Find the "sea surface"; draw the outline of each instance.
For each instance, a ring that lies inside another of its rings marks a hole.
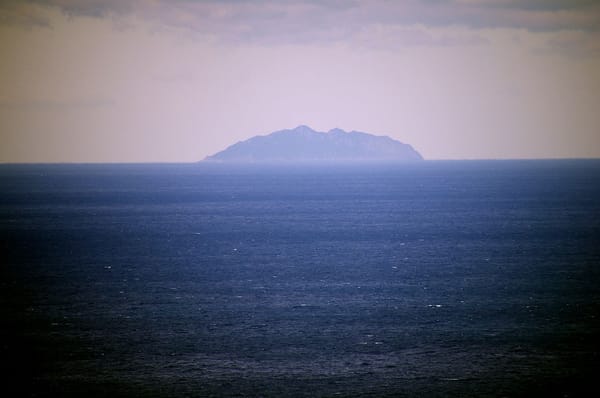
[[[499,397],[529,396],[565,397],[600,396],[600,160],[543,160],[535,161],[426,161],[418,164],[345,166],[232,166],[201,164],[136,164],[0,165],[0,355],[3,389],[15,388],[15,396],[52,397]]]

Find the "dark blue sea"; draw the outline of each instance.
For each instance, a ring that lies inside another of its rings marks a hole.
[[[426,161],[418,164],[345,166],[232,166],[201,164],[0,165],[1,352],[3,389],[14,388],[14,396],[51,397],[496,397],[535,396],[560,397],[594,396],[600,393],[600,160],[532,161]]]

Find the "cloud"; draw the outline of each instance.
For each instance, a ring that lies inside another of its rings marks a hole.
[[[525,10],[550,11],[583,8],[596,4],[598,0],[457,0],[456,4],[476,5],[493,8],[509,8]]]
[[[29,0],[30,3],[38,4],[44,6],[52,6],[60,8],[62,12],[70,16],[104,17],[113,14],[132,13],[138,5],[143,5],[143,1],[127,0],[87,0],[83,1],[79,0]]]
[[[551,0],[413,0],[397,1],[375,0],[292,0],[283,2],[274,0],[180,0],[176,1],[158,0],[31,0],[27,1],[10,1],[0,19],[6,23],[25,23],[43,25],[44,21],[31,10],[52,7],[71,17],[118,18],[133,16],[162,27],[178,29],[219,42],[251,44],[292,44],[346,42],[367,32],[396,31],[415,26],[430,28],[460,27],[474,30],[490,28],[508,28],[523,29],[536,32],[544,31],[577,30],[588,32],[600,31],[600,3],[592,0],[573,0],[569,1]],[[427,45],[449,45],[483,43],[475,37],[463,37],[448,37],[444,40],[424,38],[409,40],[412,44]],[[402,42],[407,35],[401,35],[397,44]],[[29,7],[29,13],[22,12]]]
[[[581,31],[562,31],[551,33],[542,45],[534,50],[540,54],[561,54],[568,57],[591,57],[600,56],[600,32],[595,32],[592,34],[587,34]]]
[[[32,4],[22,3],[15,1],[7,0],[7,1],[0,3],[0,25],[13,25],[24,26],[28,28],[35,27],[50,27],[50,20],[39,8]]]
[[[475,46],[488,45],[490,42],[483,36],[476,34],[472,31],[468,31],[456,29],[430,29],[422,25],[406,26],[376,25],[364,27],[356,36],[356,41],[360,46],[368,48],[378,48],[397,49],[411,47],[445,47],[468,46]]]

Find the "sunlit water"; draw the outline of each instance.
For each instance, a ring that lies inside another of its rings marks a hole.
[[[531,396],[577,396],[597,386],[600,285],[600,161],[525,161],[429,162],[391,166],[316,166],[244,167],[207,165],[0,165],[0,224],[2,271],[2,353],[5,377],[26,396],[267,396],[280,397],[303,396]]]

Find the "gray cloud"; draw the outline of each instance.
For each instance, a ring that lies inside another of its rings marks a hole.
[[[367,28],[383,26],[390,27],[421,25],[427,27],[464,27],[472,29],[491,28],[516,28],[537,31],[577,30],[586,31],[600,31],[600,2],[591,0],[428,0],[387,1],[383,0],[348,1],[336,0],[291,0],[287,1],[263,0],[179,0],[175,1],[159,0],[89,0],[84,2],[77,0],[31,0],[27,1],[11,1],[5,9],[20,9],[18,5],[33,5],[58,8],[68,16],[115,17],[132,15],[168,27],[188,30],[194,34],[205,35],[220,41],[269,44],[326,42],[347,40]],[[0,21],[8,21],[13,17],[18,22],[18,13],[5,12]],[[422,45],[445,45],[443,40],[424,40]],[[36,24],[36,18],[24,16],[23,22]],[[455,39],[447,38],[446,43],[453,43]],[[39,20],[37,24],[42,25],[45,21]]]
[[[78,0],[29,0],[29,2],[41,5],[59,7],[66,15],[75,16],[102,17],[112,14],[132,13],[137,4],[141,4],[143,2],[132,0],[88,0],[84,1]]]
[[[50,27],[50,22],[48,18],[33,7],[27,4],[21,4],[21,2],[14,0],[6,0],[0,4],[0,25],[16,25],[28,27]]]
[[[547,11],[569,10],[583,8],[592,6],[598,2],[597,0],[486,0],[480,1],[468,0],[465,2],[468,2],[491,8],[508,8],[524,10]]]
[[[580,31],[569,31],[567,32],[560,32],[551,36],[539,47],[533,50],[539,54],[561,54],[567,57],[571,58],[578,57],[576,58],[596,57],[600,56],[600,31],[593,34],[586,34]]]

